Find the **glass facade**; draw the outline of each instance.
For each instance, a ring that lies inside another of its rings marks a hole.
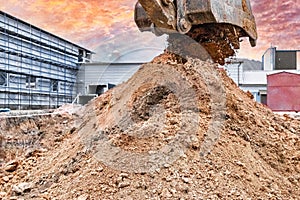
[[[5,13],[0,10],[0,108],[21,109],[32,109],[55,108],[63,104],[72,102],[76,95],[76,79],[80,63],[89,61],[91,55],[90,51],[56,36]]]

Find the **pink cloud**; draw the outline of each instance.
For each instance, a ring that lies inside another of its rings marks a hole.
[[[300,35],[300,11],[299,2],[292,0],[263,0],[265,1],[257,0],[252,1],[252,9],[254,14],[256,18],[257,27],[259,38],[257,43],[257,47],[251,49],[246,47],[245,49],[241,50],[240,56],[247,57],[251,51],[251,57],[259,60],[264,51],[272,45],[278,47],[278,49],[299,49]]]

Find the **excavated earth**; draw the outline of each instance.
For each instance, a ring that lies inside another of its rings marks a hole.
[[[150,63],[143,65],[131,79],[100,96],[76,112],[67,112],[71,107],[67,107],[58,112],[43,116],[16,118],[1,118],[1,144],[0,199],[76,199],[80,200],[95,199],[300,199],[300,121],[289,117],[274,114],[265,106],[254,101],[252,95],[241,91],[227,75],[214,64],[194,59],[179,59],[174,55],[165,53],[155,59]]]

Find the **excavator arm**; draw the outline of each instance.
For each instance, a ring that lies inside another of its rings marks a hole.
[[[184,34],[189,36],[201,44],[207,51],[215,62],[222,64],[224,64],[224,59],[235,54],[234,49],[239,49],[240,38],[244,37],[248,37],[252,48],[256,45],[257,36],[255,20],[251,10],[251,6],[249,0],[138,0],[135,9],[135,21],[140,31],[151,31],[158,36],[165,34],[171,35],[175,33]]]

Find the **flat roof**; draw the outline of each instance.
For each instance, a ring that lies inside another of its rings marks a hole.
[[[300,52],[300,50],[276,50],[276,52]]]
[[[65,39],[56,35],[46,31],[38,27],[24,21],[9,14],[0,10],[0,14],[8,17],[24,24],[34,28],[37,29],[42,32],[50,35],[63,41],[71,44],[81,49],[83,49],[91,53],[93,53],[92,51],[85,48],[76,44]]]
[[[289,49],[288,50],[280,49],[278,51],[277,47],[269,47],[268,50],[267,48],[263,54],[264,55],[270,50],[272,49],[276,51],[277,52],[300,52],[300,49],[293,49],[295,50]]]

